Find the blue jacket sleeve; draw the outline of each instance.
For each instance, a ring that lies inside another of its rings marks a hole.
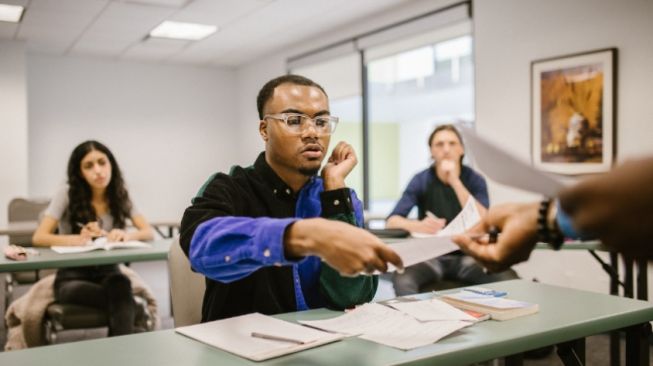
[[[191,241],[189,256],[192,268],[214,280],[227,283],[246,277],[262,267],[273,265],[288,265],[293,263],[284,257],[283,237],[287,226],[296,220],[295,218],[281,219],[263,217],[257,218],[227,216],[214,218],[199,225],[194,234]]]
[[[412,209],[418,204],[418,199],[419,195],[423,193],[422,184],[419,173],[413,177],[405,190],[393,210],[388,217],[396,215],[404,217],[407,217]]]

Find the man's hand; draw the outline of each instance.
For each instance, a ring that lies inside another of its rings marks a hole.
[[[402,259],[388,246],[382,242],[375,236],[364,230],[343,222],[318,218],[301,220],[294,223],[287,230],[285,240],[286,255],[290,257],[299,257],[307,255],[317,255],[342,275],[347,276],[356,276],[362,273],[372,273],[377,270],[381,272],[387,272],[387,263],[391,263],[399,269],[403,269]]]
[[[346,187],[345,183],[345,179],[357,164],[357,158],[354,150],[351,145],[341,141],[337,144],[328,160],[326,165],[323,168],[321,174],[324,181],[325,190],[332,190]]]
[[[526,204],[507,204],[491,207],[483,220],[465,234],[454,236],[453,241],[460,246],[463,251],[474,258],[492,272],[499,272],[508,268],[513,264],[527,260],[537,241],[537,223],[539,203],[530,203]],[[500,234],[496,243],[488,243],[487,234],[492,227],[498,228]]]
[[[625,163],[606,175],[597,176],[586,180],[561,192],[559,198],[562,209],[571,217],[574,227],[586,236],[595,237],[601,240],[605,245],[625,254],[641,258],[653,258],[653,224],[653,158],[648,158]]]
[[[441,230],[446,224],[446,221],[447,220],[435,217],[427,216],[421,220],[412,222],[409,231],[414,232],[430,234],[435,234]]]
[[[443,160],[437,164],[436,169],[436,173],[438,173],[438,177],[446,184],[451,185],[456,182],[460,179],[460,170],[461,168],[459,163],[455,161],[451,160]]]

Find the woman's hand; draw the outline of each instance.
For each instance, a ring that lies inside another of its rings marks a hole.
[[[119,229],[113,229],[108,233],[107,237],[107,241],[110,242],[126,241],[129,240],[129,234],[123,230]]]

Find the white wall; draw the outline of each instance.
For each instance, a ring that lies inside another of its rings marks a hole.
[[[649,107],[653,96],[653,48],[650,43],[653,32],[653,2],[646,0],[615,1],[611,0],[552,0],[548,1],[526,0],[496,0],[492,1],[474,1],[476,88],[476,120],[478,132],[500,144],[525,160],[530,160],[530,64],[532,60],[616,46],[619,50],[618,69],[617,148],[618,160],[642,154],[653,152],[653,110]],[[607,277],[587,253],[536,251],[529,263],[518,267],[521,274],[536,277],[543,281],[604,292],[607,287]],[[527,194],[491,184],[490,191],[494,203],[538,198]]]
[[[29,112],[29,193],[33,196],[50,196],[65,179],[67,161],[72,150],[77,144],[88,139],[96,139],[106,144],[113,152],[123,171],[133,200],[147,219],[180,219],[184,209],[209,175],[219,170],[226,172],[236,158],[237,133],[235,103],[235,73],[231,70],[106,61],[95,59],[56,57],[29,54],[27,61]]]
[[[264,146],[258,132],[258,118],[256,110],[256,97],[259,90],[268,80],[286,73],[286,60],[290,57],[298,55],[366,32],[444,7],[445,5],[457,2],[456,0],[418,0],[409,2],[397,7],[341,27],[337,29],[298,43],[279,52],[238,68],[238,99],[239,119],[241,123],[240,137],[243,141],[239,150],[239,164],[250,164]]]
[[[1,41],[0,46],[0,225],[4,226],[7,221],[7,206],[12,197],[26,196],[28,176],[27,170],[28,148],[27,97],[26,86],[25,53],[23,44]],[[0,240],[6,240],[3,236]]]

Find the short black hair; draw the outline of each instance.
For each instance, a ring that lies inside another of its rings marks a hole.
[[[271,98],[276,87],[282,84],[287,83],[306,86],[315,87],[321,90],[328,99],[328,96],[322,86],[311,80],[303,76],[291,74],[287,74],[273,79],[267,82],[258,93],[257,100],[257,108],[260,119],[263,119],[263,110],[266,103]]]

